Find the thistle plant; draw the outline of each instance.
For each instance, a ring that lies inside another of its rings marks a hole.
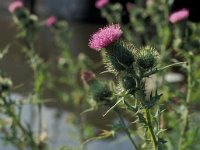
[[[198,71],[195,71],[199,65],[197,52],[200,46],[199,41],[196,37],[200,34],[199,33],[198,31],[200,26],[197,24],[190,23],[187,19],[191,19],[193,11],[193,9],[189,8],[182,8],[179,10],[174,12],[170,15],[169,20],[172,24],[173,25],[174,33],[173,32],[174,38],[173,47],[177,52],[180,56],[181,56],[188,62],[186,66],[183,66],[185,70],[185,74],[187,75],[187,79],[186,83],[187,91],[185,95],[181,100],[181,105],[179,109],[181,109],[181,113],[180,113],[182,124],[179,129],[180,132],[179,139],[178,149],[181,150],[188,148],[186,149],[192,148],[190,149],[195,149],[199,147],[199,146],[196,141],[196,140],[200,138],[196,135],[197,130],[199,127],[190,117],[193,113],[190,112],[190,107],[193,102],[194,104],[194,100],[199,98],[192,96],[195,95],[199,95],[197,91],[194,89],[199,87],[198,79],[199,79]],[[195,6],[194,9],[195,11]],[[195,144],[192,143],[197,143]]]
[[[183,1],[176,0],[172,1],[162,0],[153,0],[145,1],[135,0],[133,9],[129,9],[130,22],[122,26],[124,33],[124,38],[135,43],[145,45],[155,45],[160,55],[159,54],[158,65],[164,65],[173,62],[186,61],[187,63],[173,69],[171,71],[180,73],[187,77],[180,85],[169,83],[164,78],[167,72],[163,71],[157,75],[157,85],[159,90],[163,91],[163,97],[160,98],[164,105],[171,103],[167,108],[165,113],[161,116],[164,127],[172,129],[168,133],[166,138],[168,142],[166,143],[167,149],[199,149],[198,139],[199,139],[197,130],[199,128],[196,117],[190,117],[195,115],[196,111],[192,113],[190,109],[199,98],[199,92],[194,89],[199,89],[199,71],[197,71],[199,66],[199,57],[198,53],[199,45],[199,22],[200,20],[198,15],[199,11],[199,6],[196,1],[183,0]],[[106,5],[106,9],[111,11],[107,15],[107,21],[111,23],[114,15],[118,14],[119,15],[124,14],[122,9],[121,13],[117,13],[111,9],[115,4],[110,3]],[[181,92],[180,88],[174,88],[175,86],[187,88],[185,92]],[[105,11],[104,6],[101,10],[102,14]],[[179,145],[175,140],[179,138]],[[165,118],[169,120],[171,121],[165,121]],[[168,86],[161,86],[164,84]],[[108,19],[110,16],[112,19]],[[119,23],[123,25],[123,22]],[[160,80],[162,83],[160,86]],[[173,99],[176,103],[174,104]],[[175,96],[176,100],[174,100]]]
[[[112,110],[116,112],[120,119],[125,132],[128,136],[132,143],[135,149],[163,149],[165,141],[163,133],[162,133],[165,129],[161,128],[161,113],[163,112],[163,108],[161,108],[160,99],[162,95],[156,91],[152,92],[146,90],[146,81],[150,76],[155,74],[171,66],[176,65],[185,64],[183,63],[179,63],[170,65],[162,68],[158,68],[158,61],[159,55],[157,51],[153,48],[149,46],[145,46],[140,48],[135,47],[133,44],[123,40],[121,37],[123,33],[119,25],[117,24],[112,24],[112,25],[102,28],[97,32],[92,35],[89,41],[89,47],[97,51],[101,51],[103,54],[104,63],[108,72],[114,73],[117,79],[117,85],[113,87],[109,87],[108,83],[102,83],[98,80],[94,79],[88,83],[90,85],[91,89],[92,96],[97,102],[109,107],[109,109],[104,115],[104,116]],[[141,138],[139,132],[136,136],[138,136],[145,141],[144,142],[141,147],[140,143],[136,143],[132,137],[130,130],[131,130],[130,125],[126,125],[123,120],[122,113],[124,111],[129,111],[133,113],[137,119],[133,122],[137,124],[137,130],[142,127],[143,129]]]
[[[37,103],[38,107],[38,136],[37,134],[38,139],[43,132],[42,125],[42,100],[43,92],[45,85],[47,74],[47,67],[42,58],[38,55],[36,50],[35,47],[35,41],[37,37],[37,30],[39,27],[39,23],[37,17],[37,16],[31,14],[28,10],[24,8],[23,4],[21,1],[17,1],[12,3],[9,5],[9,10],[12,14],[14,23],[15,23],[18,30],[17,38],[18,38],[20,42],[18,43],[17,43],[27,58],[29,64],[33,72],[34,80],[34,85],[32,93],[30,94],[28,99],[31,99]],[[37,149],[40,150],[44,149],[46,144],[45,141],[40,141],[39,139],[36,143],[36,147],[33,149]]]
[[[59,51],[58,52],[58,58],[56,61],[56,66],[55,70],[60,74],[55,76],[54,76],[52,81],[53,85],[50,90],[55,93],[57,97],[58,97],[62,104],[66,104],[74,109],[73,114],[72,124],[77,127],[78,131],[78,137],[80,144],[79,146],[76,146],[76,148],[84,150],[86,146],[83,144],[89,137],[94,135],[94,132],[88,130],[93,128],[87,121],[87,117],[85,111],[89,106],[87,99],[87,95],[85,94],[85,90],[80,82],[80,78],[79,77],[83,75],[83,70],[86,70],[92,66],[93,62],[88,56],[83,53],[79,53],[77,57],[73,55],[73,53],[70,48],[70,42],[72,34],[73,34],[70,29],[68,22],[62,20],[56,19],[58,18],[54,16],[50,16],[45,22],[46,28],[47,26],[54,38],[54,43]],[[54,85],[61,85],[65,88],[59,88]]]
[[[10,79],[6,73],[2,70],[0,70],[0,114],[1,112],[0,122],[1,138],[6,142],[7,142],[11,143],[14,147],[20,150],[22,150],[28,148],[36,150],[39,150],[37,141],[36,140],[34,135],[33,134],[32,130],[28,124],[24,124],[21,120],[22,111],[21,110],[23,106],[23,105],[28,103],[27,100],[22,99],[18,100],[11,98],[11,94],[14,88],[12,80]],[[1,62],[4,56],[8,51],[8,47],[4,48],[6,49],[0,50],[0,60]]]

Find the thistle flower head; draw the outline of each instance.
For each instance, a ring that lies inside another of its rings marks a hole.
[[[56,25],[54,24],[58,21],[57,20],[56,16],[52,16],[48,18],[45,23],[46,27],[50,27],[54,25]]]
[[[9,12],[12,13],[13,13],[18,9],[23,7],[23,3],[20,1],[17,1],[10,3],[8,7]]]
[[[109,2],[109,0],[96,0],[95,4],[96,8],[100,9],[106,6]]]
[[[99,29],[99,31],[98,31],[92,35],[89,41],[89,45],[88,46],[93,49],[97,51],[99,51],[103,48],[106,48],[108,45],[117,40],[121,37],[122,33],[122,31],[119,25],[120,24],[114,24],[107,26],[103,28]]]
[[[158,55],[157,51],[153,48],[148,46],[145,47],[140,49],[136,52],[136,63],[141,67],[145,69],[149,69],[154,67],[156,65],[157,61]]]
[[[175,12],[170,15],[169,20],[171,23],[175,23],[186,19],[189,17],[189,10],[185,8],[184,8],[180,10]]]
[[[0,75],[0,95],[1,93],[2,92],[7,91],[11,88],[12,84],[12,82],[9,78],[1,77]]]

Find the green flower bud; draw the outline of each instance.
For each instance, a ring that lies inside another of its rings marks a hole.
[[[122,41],[119,41],[115,42],[109,45],[106,49],[106,56],[108,60],[112,66],[115,70],[120,71],[127,69],[125,68],[131,66],[134,61],[134,57],[133,56],[132,51],[136,49],[135,48],[132,44],[126,43]]]
[[[130,94],[134,94],[135,92],[136,86],[136,82],[134,78],[130,76],[124,76],[122,79],[122,84],[125,90],[128,90]]]
[[[97,80],[93,80],[93,81],[90,85],[91,92],[94,100],[98,102],[103,102],[104,104],[108,104],[110,102],[110,98],[112,95],[112,93],[109,88],[108,85]]]
[[[158,55],[157,51],[154,48],[147,46],[143,48],[142,48],[136,52],[136,63],[141,67],[144,69],[149,69],[155,67],[156,63],[157,65],[157,59]]]
[[[10,79],[6,78],[4,78],[0,76],[0,93],[8,91],[10,89],[12,85],[12,81]]]

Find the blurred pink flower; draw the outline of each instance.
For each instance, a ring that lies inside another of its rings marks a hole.
[[[126,6],[127,10],[130,12],[134,9],[135,5],[134,3],[128,2],[127,1]]]
[[[169,20],[171,23],[175,23],[186,19],[189,17],[189,10],[185,8],[184,8],[180,10],[175,12],[170,15]]]
[[[54,24],[58,21],[57,20],[56,16],[52,16],[50,17],[46,20],[45,25],[48,27],[52,27],[50,26],[56,25]]]
[[[23,3],[20,1],[16,1],[11,3],[10,4],[8,7],[9,12],[12,13],[13,13],[18,9],[23,7]]]
[[[109,0],[96,0],[95,4],[96,8],[100,9],[107,5],[109,2]]]
[[[113,42],[119,39],[123,32],[122,31],[119,24],[114,24],[107,26],[103,28],[100,28],[97,32],[92,35],[89,41],[88,47],[89,46],[91,48],[97,50],[95,51],[99,51],[103,48],[104,48]]]

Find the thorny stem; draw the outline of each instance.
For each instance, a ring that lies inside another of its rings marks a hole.
[[[154,132],[152,123],[150,111],[149,109],[145,107],[144,103],[146,100],[145,101],[146,97],[145,99],[145,93],[141,93],[139,97],[140,97],[142,105],[143,105],[144,109],[144,115],[146,120],[147,128],[149,130],[147,130],[151,140],[152,146],[153,144],[153,149],[156,150],[157,150],[158,146],[158,144],[155,133]],[[138,83],[139,88],[141,88],[141,83],[139,80]]]
[[[129,130],[128,131],[128,127],[127,127],[121,114],[122,113],[118,111],[120,110],[115,109],[115,112],[118,114],[120,121],[124,127],[124,131],[125,131],[127,135],[135,149],[135,150],[139,150],[140,149],[136,146],[138,145],[136,144],[131,136],[131,134]]]
[[[28,130],[22,125],[20,121],[17,117],[16,115],[13,111],[12,112],[10,108],[7,108],[7,112],[9,115],[10,116],[13,118],[14,122],[24,134],[24,135],[28,137],[30,141],[30,145],[29,146],[33,147],[31,148],[36,148],[37,146],[37,145],[34,140],[32,136],[30,134]]]
[[[156,139],[155,132],[154,134],[152,123],[149,109],[145,108],[145,112],[143,113],[145,113],[146,121],[148,125],[148,132],[150,136],[153,146],[154,149],[156,150],[157,148],[157,144],[158,144]]]
[[[184,148],[182,147],[184,139],[185,139],[186,133],[188,129],[189,109],[189,105],[191,97],[192,87],[192,55],[188,57],[187,73],[188,77],[187,78],[187,94],[185,106],[186,110],[185,110],[186,112],[182,115],[184,115],[183,126],[183,128],[181,130],[179,142],[179,150],[184,150]]]
[[[157,143],[158,145],[156,138],[155,133],[154,133],[151,119],[149,109],[145,109],[146,124],[148,125],[148,132],[151,138],[152,143],[154,148],[157,149]],[[125,104],[130,108],[131,107],[131,110],[135,112],[136,111],[138,111],[133,108],[131,106],[128,102],[125,101]]]
[[[39,137],[42,131],[42,119],[43,121],[42,114],[42,106],[40,102],[38,105],[38,135]],[[29,51],[34,51],[35,48],[33,42],[32,42],[33,40],[31,36],[27,37],[27,47]],[[33,86],[37,86],[36,85],[37,80],[38,72],[40,72],[40,69],[39,71],[37,66],[36,69],[32,68],[34,73],[34,78],[35,82],[34,80],[35,84],[34,82],[35,85]],[[38,91],[34,91],[37,96],[38,99],[42,98],[41,97],[41,89]],[[33,58],[35,54],[36,55],[34,52],[29,54],[29,52],[26,52],[26,55],[27,53],[30,60],[32,56]],[[39,143],[38,145],[38,149],[41,150],[43,150],[42,145],[42,143]]]

